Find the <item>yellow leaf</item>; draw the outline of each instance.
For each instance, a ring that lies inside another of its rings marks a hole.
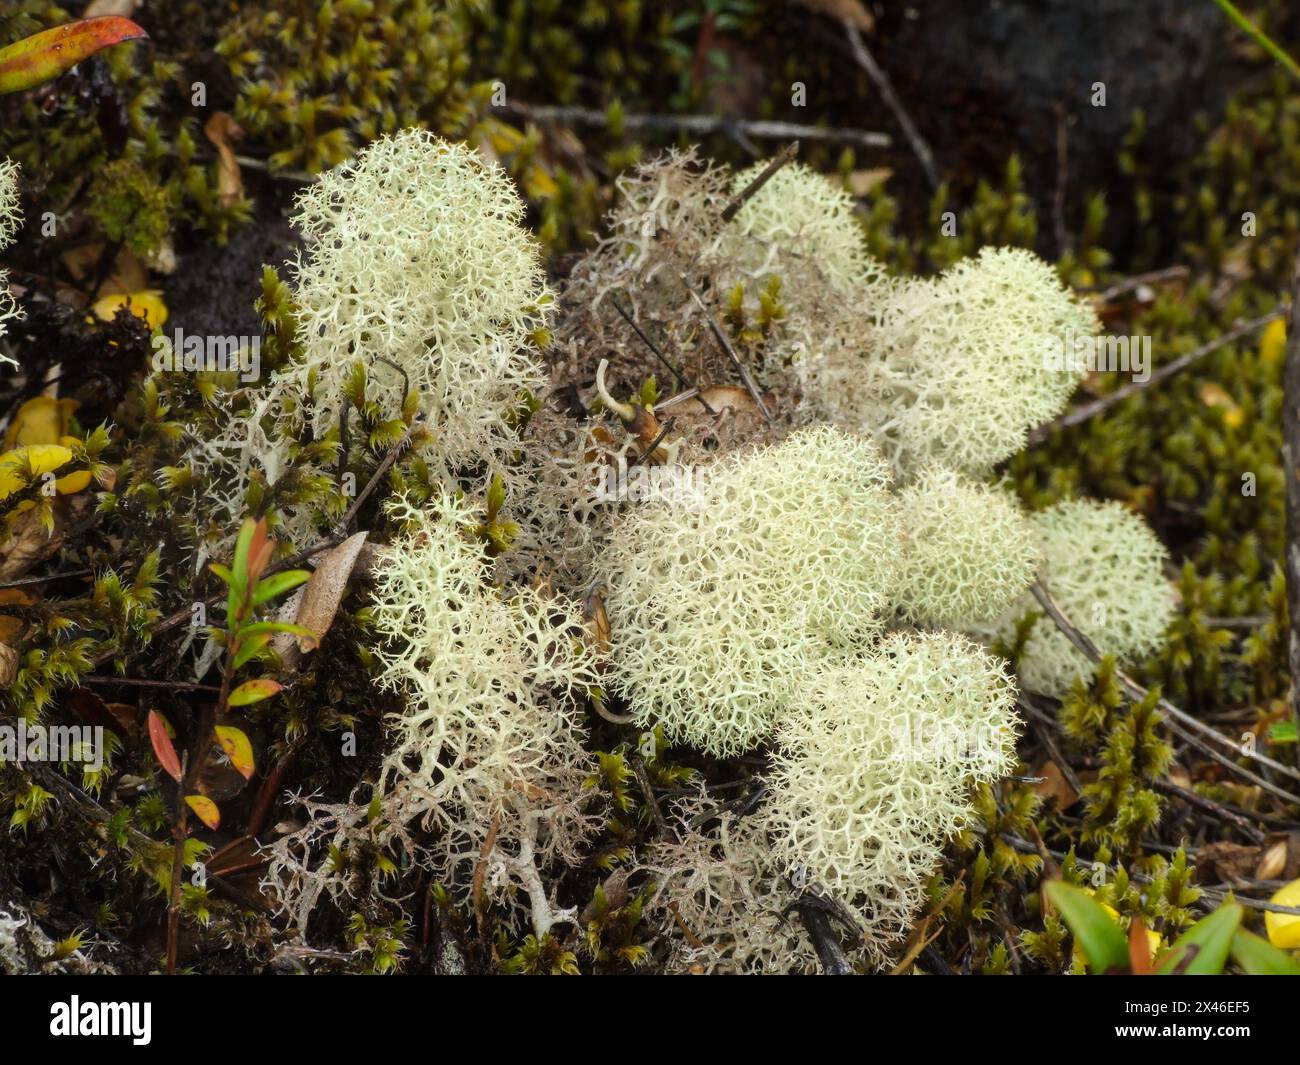
[[[1284,950],[1300,948],[1300,916],[1289,914],[1265,912],[1265,921],[1268,938],[1273,945]],[[1270,900],[1273,904],[1291,907],[1300,907],[1300,878],[1285,885],[1276,892]]]
[[[489,133],[488,140],[494,150],[501,155],[508,155],[518,150],[524,141],[524,134],[519,129],[495,119],[488,119],[486,125]]]
[[[5,435],[4,446],[6,450],[22,445],[53,444],[62,442],[66,433],[69,418],[79,405],[77,401],[69,399],[58,399],[48,396],[38,396],[24,402],[19,408]]]
[[[1285,349],[1287,334],[1286,323],[1284,319],[1275,319],[1266,326],[1261,336],[1259,353],[1262,361],[1269,363],[1277,362],[1282,359]]]
[[[534,199],[549,199],[558,194],[559,190],[558,186],[547,171],[540,164],[534,164],[528,170],[524,176],[522,183],[528,196]]]
[[[71,450],[60,445],[40,444],[17,448],[0,455],[0,501],[24,487],[28,479],[25,475],[29,473],[35,476],[56,470],[73,458]]]
[[[251,778],[255,769],[255,763],[251,743],[243,730],[229,726],[216,726],[214,730],[221,748],[226,754],[232,765],[246,780]]]
[[[160,291],[152,289],[130,293],[117,293],[104,296],[97,300],[93,306],[94,315],[101,320],[110,321],[114,318],[119,308],[125,306],[135,315],[142,318],[151,329],[159,329],[168,321],[169,313]]]
[[[79,470],[57,479],[55,483],[57,491],[61,494],[73,494],[83,490],[90,484],[92,477],[90,470]]]
[[[1244,419],[1240,408],[1225,389],[1215,382],[1206,382],[1201,385],[1199,392],[1201,400],[1206,406],[1219,407],[1223,409],[1224,413],[1223,417],[1225,425],[1232,427],[1238,427]]]
[[[216,830],[220,823],[220,813],[216,804],[206,796],[197,794],[186,796],[185,802],[209,829]]]

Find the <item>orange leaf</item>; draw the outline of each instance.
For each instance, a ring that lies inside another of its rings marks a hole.
[[[1140,916],[1134,915],[1131,920],[1129,931],[1129,945],[1131,969],[1134,975],[1152,975],[1151,950],[1149,940],[1144,924]]]
[[[163,769],[179,783],[182,777],[182,772],[179,759],[168,733],[168,728],[162,716],[156,711],[150,710],[148,717],[148,730],[153,749]]]
[[[209,829],[216,830],[220,823],[220,812],[216,804],[205,795],[197,794],[186,796],[186,803]]]
[[[215,726],[214,731],[219,743],[234,768],[246,779],[251,779],[255,769],[255,763],[251,743],[246,734],[240,729],[229,726]]]
[[[250,587],[256,583],[269,562],[276,546],[276,542],[267,536],[267,523],[265,518],[260,518],[255,525],[250,545],[247,568],[247,579]]]
[[[124,42],[148,37],[147,33],[133,21],[122,17],[108,16],[82,20],[53,28],[18,41],[0,50],[0,94],[22,91],[33,88],[53,79],[105,48]]]

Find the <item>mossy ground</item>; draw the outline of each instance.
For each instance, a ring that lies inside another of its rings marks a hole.
[[[145,713],[158,709],[184,734],[206,692],[191,689],[191,607],[223,592],[198,553],[235,529],[213,528],[203,486],[182,471],[185,436],[230,415],[212,398],[232,394],[225,378],[144,381],[152,352],[149,328],[126,310],[100,321],[89,310],[103,294],[160,288],[176,324],[194,333],[264,334],[263,367],[281,365],[297,345],[293,304],[277,272],[295,242],[283,221],[294,190],[377,135],[413,123],[480,145],[517,179],[557,277],[595,236],[619,171],[663,146],[697,139],[621,132],[622,113],[735,111],[752,117],[858,126],[874,86],[844,52],[824,50],[836,24],[800,6],[759,0],[695,4],[336,3],[334,20],[305,19],[311,4],[148,3],[136,14],[155,39],[98,57],[40,91],[0,98],[0,153],[22,164],[25,227],[4,257],[27,317],[7,337],[23,368],[0,383],[0,408],[12,422],[56,377],[79,467],[95,474],[91,488],[40,503],[53,537],[10,521],[10,546],[0,546],[0,632],[21,658],[0,705],[4,720],[108,724],[117,741],[108,769],[92,778],[57,767],[0,766],[0,907],[17,902],[56,940],[87,931],[86,955],[122,971],[156,971],[161,964],[173,797],[145,737]],[[1300,88],[1223,24],[1204,47],[1230,53],[1221,94],[1171,138],[1133,96],[1111,100],[1128,132],[1105,141],[1108,164],[1075,175],[1056,210],[1052,152],[996,117],[938,145],[947,184],[929,196],[896,125],[877,107],[871,124],[896,138],[887,157],[811,142],[801,156],[853,192],[870,249],[896,273],[933,273],[989,244],[1029,247],[1054,260],[1068,285],[1098,294],[1141,272],[1181,265],[1180,274],[1118,291],[1098,306],[1109,333],[1149,337],[1160,366],[1282,303],[1300,236]],[[765,753],[720,760],[652,743],[592,711],[588,746],[599,754],[591,787],[609,796],[611,815],[585,859],[548,884],[558,904],[584,911],[585,926],[538,943],[506,907],[465,906],[398,855],[358,848],[343,856],[366,889],[342,907],[323,906],[311,938],[342,953],[307,959],[291,955],[260,891],[248,822],[269,801],[257,831],[263,843],[303,814],[285,792],[343,801],[375,782],[394,696],[374,692],[363,584],[351,592],[319,651],[282,696],[249,715],[262,773],[223,799],[224,828],[207,834],[207,884],[186,888],[181,963],[196,972],[287,970],[585,972],[654,970],[666,952],[643,912],[648,885],[618,875],[660,830],[655,807],[701,781],[719,803],[741,810],[761,785]],[[1029,698],[1018,775],[980,789],[977,821],[955,839],[933,881],[909,965],[976,973],[1061,972],[1078,964],[1060,920],[1043,916],[1039,888],[1045,871],[1092,886],[1101,900],[1169,937],[1223,890],[1266,899],[1270,883],[1300,876],[1300,812],[1169,734],[1153,701],[1127,699],[1108,664],[1061,701]],[[1143,516],[1169,550],[1179,615],[1136,679],[1199,719],[1294,765],[1294,731],[1287,740],[1281,389],[1283,340],[1272,326],[1226,347],[1077,427],[1049,434],[999,471],[1033,510],[1073,495],[1119,500]],[[276,518],[288,501],[342,514],[351,499],[307,470],[330,468],[365,485],[389,453],[405,412],[368,407],[364,381],[352,397],[367,431],[306,442],[300,474],[248,488],[246,509]],[[887,57],[893,16],[879,23],[881,52],[924,131],[950,131],[954,105]],[[493,83],[504,78],[509,100],[606,110],[607,130],[535,124],[493,106]],[[219,148],[202,130],[217,110],[244,126],[239,190],[223,194]],[[20,0],[0,16],[0,45],[72,16],[54,5]],[[432,471],[408,451],[390,469],[383,486],[430,498]],[[1283,3],[1259,3],[1257,14],[1286,44],[1300,45]],[[742,136],[706,139],[709,154],[743,164],[754,150]],[[378,492],[359,508],[354,526],[388,538]],[[818,88],[815,106],[793,108],[789,90],[799,80]],[[1075,398],[1079,403],[1116,387],[1113,375],[1095,375]],[[1212,799],[1219,814],[1174,796],[1169,785]],[[69,968],[67,958],[28,959],[32,967]],[[358,757],[340,754],[343,735],[354,735]]]

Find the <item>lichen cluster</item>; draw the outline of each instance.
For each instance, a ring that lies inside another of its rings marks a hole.
[[[590,809],[594,796],[582,786],[590,771],[579,702],[598,679],[581,636],[581,615],[576,604],[521,588],[507,597],[489,585],[484,548],[466,537],[474,515],[446,495],[420,507],[395,499],[388,509],[401,534],[379,553],[368,624],[378,687],[398,695],[403,708],[392,716],[370,820],[389,823],[378,835],[380,847],[396,838],[409,844],[409,826],[418,825],[433,838],[416,852],[444,882],[467,886],[488,840],[497,850],[487,887],[496,895],[516,886],[532,894],[538,889],[538,864],[578,861],[580,845],[599,823]],[[346,882],[341,870],[307,864],[312,840],[302,837],[278,848],[269,874],[285,909],[305,932],[313,899],[322,888],[336,894]],[[534,915],[550,909],[545,891],[533,899]],[[550,931],[548,918],[533,925],[539,937]]]
[[[9,246],[21,221],[18,200],[17,177],[17,167],[11,160],[0,160],[0,251]],[[18,317],[21,313],[9,290],[7,272],[0,270],[0,339],[4,337],[6,320]],[[17,361],[0,349],[0,361],[17,366]]]
[[[701,485],[661,502],[633,507],[613,533],[603,573],[611,631],[610,682],[643,727],[662,726],[668,738],[725,757],[751,748],[769,734],[815,663],[835,648],[867,640],[882,629],[895,577],[897,539],[886,467],[871,443],[824,428],[798,433],[778,446],[729,457],[703,470]]]
[[[1041,576],[1065,615],[1104,652],[1124,664],[1135,664],[1158,647],[1175,611],[1175,593],[1163,571],[1168,552],[1142,520],[1119,504],[1068,499],[1032,516],[1033,530],[1043,558]],[[1092,664],[1049,619],[1041,618],[1030,631],[1019,661],[1020,680],[1030,689],[1058,696],[1064,695],[1078,676],[1090,673]],[[1011,638],[1015,622],[1035,609],[1033,597],[1025,596],[1004,614],[1000,631],[1003,638]]]
[[[105,54],[46,92],[0,98],[0,152],[20,164],[30,224],[6,256],[23,294],[24,317],[0,279],[9,408],[0,472],[0,696],[5,721],[108,721],[112,738],[101,769],[0,764],[0,959],[7,970],[149,969],[138,932],[171,888],[173,809],[179,803],[144,728],[147,710],[186,740],[221,647],[221,563],[245,512],[264,517],[278,541],[274,565],[316,564],[345,535],[370,535],[316,652],[262,650],[252,662],[287,686],[243,711],[266,779],[234,793],[219,834],[193,829],[183,849],[184,950],[201,970],[1078,972],[1084,965],[1060,915],[1046,911],[1039,888],[1051,877],[1088,887],[1122,924],[1138,919],[1166,943],[1195,918],[1198,880],[1241,885],[1264,859],[1237,821],[1185,804],[1169,783],[1271,827],[1295,812],[1230,747],[1211,765],[1166,726],[1167,702],[1285,761],[1286,654],[1279,322],[1075,426],[1027,439],[1080,396],[1105,396],[1118,382],[1087,368],[1074,342],[1106,330],[1150,336],[1158,366],[1271,308],[1291,279],[1300,112],[1283,79],[1254,82],[1215,128],[1187,177],[1161,174],[1139,114],[1118,160],[1131,184],[1104,196],[1071,187],[1063,210],[1039,211],[1016,158],[975,188],[942,186],[928,204],[861,169],[852,152],[805,145],[764,187],[745,193],[766,162],[726,140],[644,152],[620,123],[625,110],[699,109],[805,119],[785,105],[799,62],[747,5],[144,3],[154,43]],[[284,209],[304,241],[260,285],[261,375],[153,371],[151,326],[129,310],[96,318],[98,274],[128,266],[153,283],[210,236]],[[244,127],[241,196],[189,100],[196,81]],[[606,129],[562,128],[506,109],[486,117],[493,80],[513,103],[599,101]],[[1130,245],[1111,245],[1126,273],[1184,262],[1187,276],[1114,289],[1106,206],[1140,223]],[[52,5],[21,0],[0,19],[0,44],[68,16]],[[0,163],[0,247],[16,235],[19,170]],[[1102,659],[1081,655],[1032,594],[1047,591]],[[247,830],[251,873],[234,883],[218,849]],[[823,24],[800,5],[757,4],[765,19]],[[853,70],[824,93],[863,91]]]
[[[772,858],[802,882],[811,881],[860,908],[865,949],[875,963],[883,962],[922,902],[924,888],[948,838],[976,816],[969,799],[976,783],[996,781],[1012,769],[1016,736],[1015,689],[1004,662],[959,639],[936,633],[891,635],[861,659],[825,667],[802,690],[798,709],[783,721],[771,773],[772,802],[765,816]]]

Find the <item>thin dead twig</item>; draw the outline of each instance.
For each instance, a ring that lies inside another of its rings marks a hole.
[[[55,581],[63,578],[80,577],[94,574],[94,570],[88,568],[57,573],[41,576],[27,577],[11,581],[0,583],[0,590],[6,590]]]
[[[1050,438],[1056,431],[1078,425],[1107,410],[1126,399],[1175,375],[1210,354],[1261,329],[1270,322],[1283,316],[1286,312],[1285,308],[1279,308],[1269,313],[1238,325],[1226,333],[1161,367],[1143,381],[1134,381],[1105,396],[1079,406],[1063,415],[1032,430],[1028,435],[1028,445],[1033,446]]]
[[[846,33],[855,61],[865,70],[902,129],[919,161],[931,187],[937,190],[940,185],[940,179],[932,151],[898,98],[886,73],[877,63],[863,41],[856,27],[845,23]]]
[[[1154,789],[1168,795],[1176,797],[1234,826],[1255,844],[1263,844],[1267,836],[1245,818],[1229,810],[1218,803],[1195,792],[1163,779],[1157,779],[1151,783]]]
[[[729,202],[722,212],[721,217],[724,222],[730,222],[747,202],[784,166],[797,156],[800,143],[796,140],[791,143],[780,153],[771,159],[765,168],[742,190]]]
[[[79,684],[132,687],[182,691],[196,691],[214,693],[221,691],[217,686],[190,682],[93,675],[80,677]]]
[[[755,403],[769,425],[774,425],[774,419],[747,368],[739,357],[715,316],[706,305],[696,290],[682,277],[682,282],[705,317],[714,338],[730,359]]]
[[[1166,723],[1176,734],[1232,771],[1289,803],[1300,805],[1300,798],[1214,751],[1189,733],[1196,731],[1233,750],[1292,778],[1300,779],[1300,772],[1293,768],[1251,749],[1243,750],[1238,743],[1183,711],[1162,697],[1157,704],[1167,718]],[[1076,648],[1093,662],[1100,662],[1103,654],[1093,641],[1070,622],[1041,581],[1036,581],[1031,587],[1032,593],[1054,623]],[[1131,697],[1139,701],[1147,697],[1148,691],[1122,670],[1115,668],[1116,678]]]
[[[1098,301],[1104,304],[1112,302],[1119,296],[1143,286],[1157,284],[1169,281],[1185,279],[1190,273],[1189,268],[1182,265],[1168,267],[1131,276],[1106,287],[1096,286]]]
[[[722,116],[653,114],[626,114],[621,117],[620,123],[623,129],[687,133],[699,136],[717,134],[765,139],[793,140],[813,140],[855,144],[862,147],[885,148],[891,145],[892,139],[888,134],[841,127],[821,127],[787,122],[738,119]],[[572,106],[536,105],[515,101],[496,108],[539,122],[606,127],[610,124],[607,112],[597,109]]]
[[[631,761],[633,769],[645,801],[651,812],[656,827],[660,834],[669,839],[677,838],[664,817],[655,794],[644,763],[639,756],[633,755]]]
[[[672,363],[642,329],[631,314],[617,299],[611,298],[611,303],[645,345],[674,376],[683,389],[689,389],[695,387],[679,367]],[[714,413],[710,408],[710,413]]]

